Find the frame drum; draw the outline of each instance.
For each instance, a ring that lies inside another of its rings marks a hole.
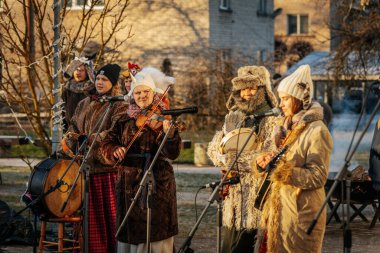
[[[42,198],[37,207],[40,213],[46,213],[51,214],[56,217],[62,217],[71,215],[79,209],[82,204],[84,193],[84,184],[83,182],[84,178],[82,174],[79,175],[76,185],[67,202],[65,209],[61,213],[61,209],[72,187],[80,167],[75,161],[62,179],[63,183],[60,187],[49,193]],[[28,185],[33,200],[46,193],[52,188],[56,186],[58,179],[60,179],[71,161],[69,160],[60,160],[49,158],[42,161],[34,167]]]
[[[223,138],[219,146],[219,151],[221,154],[225,154],[231,151],[240,151],[243,146],[248,138],[251,132],[251,128],[240,128],[233,130],[227,134]],[[249,151],[255,148],[256,148],[257,144],[256,141],[257,137],[255,133],[254,133],[249,140],[245,148],[245,151]]]

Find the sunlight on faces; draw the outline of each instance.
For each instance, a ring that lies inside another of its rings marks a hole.
[[[251,87],[249,88],[241,89],[240,92],[240,97],[247,101],[251,99],[256,95],[257,91],[257,87]]]
[[[283,112],[286,117],[288,116],[292,116],[298,113],[302,108],[302,102],[294,97],[288,94],[283,92],[279,92],[280,104],[279,106]]]
[[[99,74],[99,75],[96,76],[95,86],[97,91],[100,95],[102,95],[106,93],[112,89],[112,84],[110,80],[104,75]]]
[[[152,89],[147,86],[143,85],[139,85],[133,90],[132,94],[135,101],[138,106],[143,109],[150,105],[153,101],[153,96],[154,94]]]
[[[76,68],[73,74],[74,80],[77,82],[85,81],[87,78],[87,73],[84,65],[79,66],[77,69]]]

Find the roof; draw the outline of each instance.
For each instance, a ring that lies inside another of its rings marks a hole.
[[[286,73],[286,75],[289,75],[295,71],[299,66],[307,64],[310,66],[311,70],[312,80],[333,80],[333,70],[331,65],[335,52],[325,51],[316,51],[309,54],[302,59],[291,67]],[[347,76],[342,76],[341,80],[342,79],[351,79],[353,78],[357,80],[378,80],[380,77],[380,65],[376,63],[372,61],[366,71],[366,76],[364,79],[364,72],[363,68],[359,67],[353,69],[353,75]],[[355,57],[352,53],[350,58]]]

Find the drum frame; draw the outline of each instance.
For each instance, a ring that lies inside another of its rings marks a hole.
[[[75,166],[71,166],[71,170],[65,171],[70,160],[61,159],[47,158],[35,166],[31,174],[28,185],[28,190],[31,195],[33,200],[40,198],[35,205],[36,207],[36,211],[41,215],[45,215],[57,217],[63,217],[74,214],[81,206],[83,202],[84,190],[83,176],[81,175],[82,180],[79,181],[74,189],[72,196],[70,196],[70,203],[61,213],[61,205],[68,195],[73,179],[78,172],[79,168],[79,165],[75,163]],[[78,202],[78,198],[81,200]]]

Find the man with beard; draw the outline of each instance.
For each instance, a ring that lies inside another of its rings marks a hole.
[[[253,252],[255,241],[255,237],[260,218],[260,211],[254,207],[256,197],[256,193],[260,183],[259,178],[256,178],[251,169],[250,163],[261,151],[268,150],[271,142],[269,137],[274,126],[273,117],[247,118],[246,116],[263,113],[269,111],[277,105],[277,102],[271,88],[269,71],[264,67],[260,66],[245,66],[238,69],[238,76],[232,79],[232,92],[229,98],[226,106],[229,111],[226,116],[222,131],[217,131],[208,148],[208,154],[215,165],[220,167],[225,170],[229,168],[235,159],[238,150],[221,150],[220,146],[226,136],[236,129],[237,133],[239,128],[252,129],[255,125],[255,132],[251,138],[255,139],[254,145],[248,145],[231,170],[240,177],[240,183],[229,187],[228,193],[223,204],[223,219],[224,233],[222,253]],[[238,143],[244,142],[243,137]]]

